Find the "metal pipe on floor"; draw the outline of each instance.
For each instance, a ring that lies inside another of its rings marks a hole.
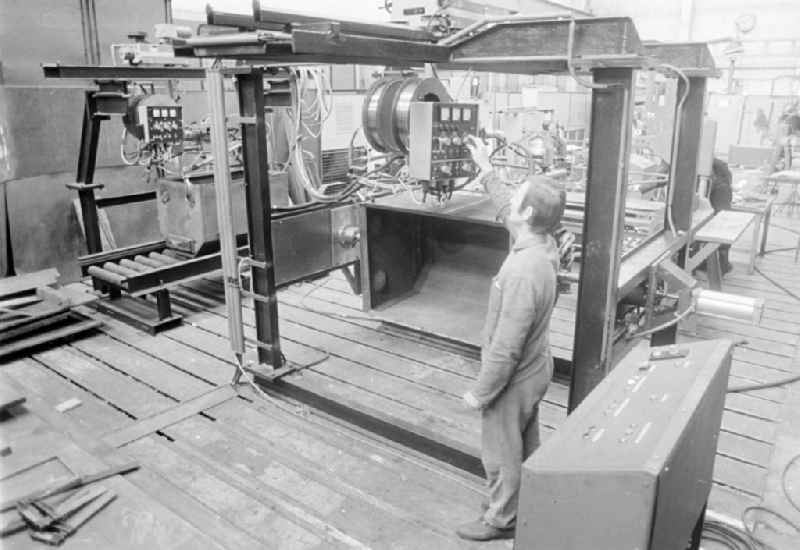
[[[228,155],[227,124],[223,67],[218,59],[207,71],[206,81],[208,90],[209,110],[211,114],[211,142],[214,161],[214,181],[220,242],[223,279],[228,320],[229,336],[233,352],[240,364],[245,350],[239,277],[237,269],[238,259],[235,231],[233,225],[234,213],[231,198],[231,189],[232,185]]]

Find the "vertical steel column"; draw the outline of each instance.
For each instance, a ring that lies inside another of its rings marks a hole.
[[[667,211],[666,216],[671,217],[677,231],[684,232],[691,230],[697,187],[697,170],[700,146],[702,139],[704,104],[707,78],[703,77],[690,77],[688,91],[684,79],[678,79],[677,99],[681,98],[684,94],[688,94],[681,110],[675,109],[676,133],[672,153],[671,163],[674,168],[675,179],[669,183],[673,188],[671,210]],[[676,340],[678,326],[674,325],[654,334],[651,338],[651,345],[657,346],[673,344]],[[684,246],[677,254],[675,263],[681,267],[685,267],[687,258],[687,250]],[[665,219],[665,226],[670,227],[669,219]]]
[[[589,160],[587,174],[586,201],[582,240],[582,257],[568,411],[574,410],[607,373],[611,366],[614,325],[617,305],[618,277],[622,245],[631,129],[633,69],[597,69],[593,71],[595,83],[608,85],[606,89],[592,89],[592,97]]]
[[[244,352],[244,340],[240,291],[238,271],[238,258],[235,233],[233,229],[233,208],[231,202],[231,176],[228,158],[227,123],[225,103],[224,76],[220,62],[215,62],[213,66],[207,70],[206,82],[211,116],[211,140],[214,162],[213,161],[218,224],[220,232],[221,257],[231,346],[240,363]]]
[[[246,205],[248,225],[250,256],[254,261],[252,265],[252,291],[255,295],[256,335],[259,343],[258,350],[259,363],[266,363],[277,369],[283,364],[280,342],[278,320],[278,309],[274,271],[271,217],[271,203],[265,110],[264,69],[254,68],[249,73],[237,75],[237,89],[240,113],[242,120],[242,148],[245,173]]]
[[[85,104],[81,135],[76,181],[75,186],[68,186],[77,190],[79,198],[88,254],[94,254],[102,251],[102,245],[97,208],[94,191],[98,186],[93,183],[101,122],[103,118],[96,113],[96,101],[94,97],[94,91],[87,91],[85,95]]]

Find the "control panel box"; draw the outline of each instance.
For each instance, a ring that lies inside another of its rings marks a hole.
[[[478,169],[472,160],[466,141],[469,135],[476,135],[478,130],[478,105],[467,103],[416,102],[411,104],[409,115],[409,168],[411,176],[422,181],[441,181],[475,176]]]
[[[144,135],[144,141],[153,145],[180,146],[183,141],[182,114],[182,107],[174,105],[170,106],[152,105],[140,105],[139,110],[138,117],[143,129]]]
[[[515,548],[619,550],[684,550],[708,499],[726,393],[733,345],[730,341],[715,340],[652,348],[645,345],[634,348],[568,417],[565,423],[523,464]]]

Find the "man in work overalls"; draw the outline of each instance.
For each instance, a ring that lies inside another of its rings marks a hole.
[[[564,210],[565,194],[545,176],[531,176],[515,189],[503,183],[493,171],[486,146],[473,137],[470,144],[474,161],[481,167],[483,184],[496,202],[503,202],[503,195],[510,196],[505,222],[514,240],[512,249],[492,283],[484,332],[480,372],[472,389],[463,396],[467,406],[480,411],[482,419],[482,459],[486,474],[489,494],[484,513],[479,519],[460,526],[457,530],[458,536],[471,540],[488,540],[513,537],[516,517],[522,462],[539,446],[538,406],[552,378],[553,364],[549,342],[549,321],[556,301],[559,254],[552,232],[557,228]]]

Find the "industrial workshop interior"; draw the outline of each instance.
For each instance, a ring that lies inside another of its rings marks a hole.
[[[132,0],[0,0],[0,549],[361,550],[800,550],[800,0]]]

